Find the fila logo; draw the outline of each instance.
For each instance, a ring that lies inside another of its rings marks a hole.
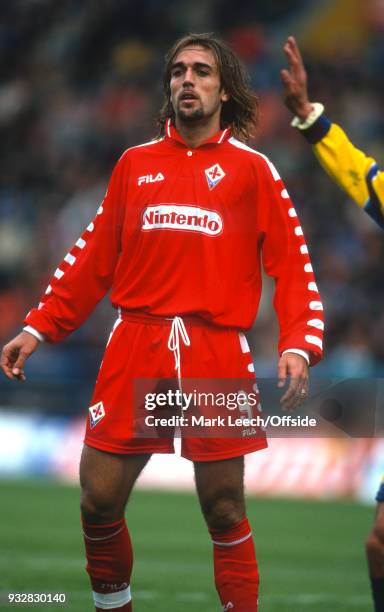
[[[149,206],[144,210],[142,220],[142,230],[166,229],[190,231],[202,233],[211,236],[215,236],[221,233],[223,228],[223,220],[218,212],[197,207],[172,204],[163,204],[155,206]]]
[[[102,582],[101,587],[106,590],[117,591],[121,591],[125,589],[128,589],[129,585],[127,582],[124,582],[120,584],[118,583],[103,583]]]
[[[211,167],[207,169],[205,169],[205,173],[209,188],[211,190],[225,177],[225,173],[222,169],[218,163],[216,163]]]
[[[100,420],[106,415],[102,400],[94,405],[89,408],[90,424],[91,429],[95,427]]]
[[[164,176],[161,172],[158,172],[156,176],[154,176],[151,174],[145,175],[138,177],[138,186],[140,186],[143,184],[153,183],[161,181],[163,181],[165,177]]]

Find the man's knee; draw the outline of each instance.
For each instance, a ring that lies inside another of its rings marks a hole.
[[[114,499],[112,499],[102,491],[87,489],[85,486],[82,490],[80,505],[82,517],[86,522],[91,524],[106,523],[112,522],[120,519],[124,513],[124,508]]]
[[[225,530],[229,529],[242,520],[245,516],[244,487],[243,483],[244,471],[244,459],[242,456],[226,460],[207,462],[194,462],[196,485],[199,497],[201,508],[207,524],[209,528],[214,529]]]
[[[369,560],[376,560],[380,559],[384,565],[384,521],[382,520],[380,521],[376,521],[367,539],[366,544],[366,550],[367,556]]]
[[[82,489],[81,504],[82,515],[86,522],[93,523],[104,523],[113,522],[122,518],[129,495],[139,474],[149,459],[151,454],[124,456],[104,452],[84,445],[80,466],[80,480]]]
[[[203,513],[208,526],[213,529],[225,530],[229,529],[241,521],[245,515],[245,511],[243,502],[235,497],[225,495],[221,496],[219,495],[214,498],[206,501],[202,506]]]
[[[377,508],[375,521],[366,543],[366,551],[370,577],[376,578],[384,576],[384,506],[382,502],[379,502]]]

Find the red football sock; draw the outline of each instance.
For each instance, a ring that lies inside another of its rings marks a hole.
[[[89,525],[83,521],[83,528],[87,562],[86,569],[90,577],[96,612],[102,612],[106,610],[120,612],[131,612],[132,608],[130,588],[130,580],[133,562],[132,546],[124,518],[115,522],[102,525]]]
[[[214,561],[215,583],[224,611],[231,610],[235,612],[258,612],[258,593],[259,577],[251,528],[248,521],[246,518],[228,530],[209,529],[214,546]]]

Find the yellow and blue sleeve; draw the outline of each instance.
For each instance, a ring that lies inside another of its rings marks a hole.
[[[312,145],[315,153],[321,164],[334,181],[362,208],[366,211],[379,226],[384,229],[384,171],[380,170],[375,160],[354,146],[339,125],[330,122],[323,113],[314,124],[301,132]]]

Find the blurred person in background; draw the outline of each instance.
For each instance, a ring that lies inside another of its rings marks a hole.
[[[290,68],[281,70],[281,78],[284,89],[284,101],[289,110],[295,115],[291,125],[298,129],[312,147],[321,164],[330,176],[380,227],[384,230],[384,171],[379,168],[375,160],[354,146],[340,126],[334,123],[325,115],[324,106],[318,102],[311,102],[308,95],[307,75],[299,48],[294,37],[290,36],[283,47]],[[384,477],[376,496],[377,505],[375,521],[366,543],[367,558],[372,591],[376,612],[383,612],[384,608]]]
[[[24,363],[42,341],[59,342],[83,323],[99,300],[112,288],[111,302],[120,311],[104,356],[91,403],[80,468],[82,520],[87,559],[96,610],[128,611],[132,609],[130,582],[133,560],[132,546],[124,515],[126,504],[137,478],[153,452],[174,453],[173,438],[136,438],[133,426],[133,386],[136,378],[172,378],[176,370],[179,386],[183,377],[255,379],[252,358],[243,331],[250,328],[256,315],[261,291],[260,260],[276,284],[274,301],[280,324],[278,375],[280,388],[289,377],[289,386],[282,398],[283,408],[292,410],[308,396],[308,366],[316,364],[322,356],[323,311],[302,230],[286,188],[271,161],[245,144],[255,125],[257,102],[238,58],[224,44],[209,35],[188,35],[177,42],[167,56],[164,75],[164,103],[159,116],[160,138],[126,150],[116,165],[105,197],[96,216],[57,269],[39,305],[26,316],[24,331],[4,347],[0,363],[8,379],[25,380]],[[215,583],[224,611],[257,612],[259,578],[251,528],[247,519],[244,496],[244,454],[267,447],[265,436],[246,438],[182,438],[182,455],[193,461],[198,498],[213,542]]]

